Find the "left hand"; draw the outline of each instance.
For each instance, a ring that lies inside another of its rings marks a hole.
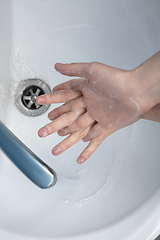
[[[105,138],[114,132],[137,121],[141,118],[157,121],[160,121],[160,107],[158,94],[148,94],[148,91],[155,92],[155,90],[160,88],[155,88],[157,78],[155,77],[154,81],[150,81],[150,77],[147,81],[143,74],[152,70],[153,66],[157,67],[157,64],[153,64],[159,55],[159,53],[152,57],[139,67],[133,71],[127,71],[114,68],[98,63],[90,64],[74,64],[56,65],[56,69],[65,75],[82,77],[81,79],[75,79],[59,85],[54,88],[52,93],[38,97],[37,102],[42,105],[44,104],[59,103],[65,102],[65,104],[49,113],[48,118],[53,121],[39,130],[39,136],[44,137],[55,132],[62,136],[69,135],[69,136],[56,146],[52,151],[54,155],[58,155],[66,150],[80,140],[91,141],[87,147],[80,155],[77,160],[78,163],[82,163],[89,158]],[[107,96],[110,105],[105,103],[100,93],[106,94],[109,89],[111,91]],[[127,100],[132,95],[133,100],[139,99],[138,107]],[[108,115],[107,113],[108,120],[104,115],[99,106],[102,106],[102,110],[107,108]],[[90,80],[87,88],[83,88],[81,83],[88,84],[87,79],[83,77],[86,77]],[[87,94],[90,94],[91,106],[89,101],[87,105]],[[95,83],[99,90],[98,92],[94,87]],[[108,125],[107,122],[108,121],[113,124]],[[94,98],[93,95],[93,91],[95,91]],[[115,92],[118,94],[114,97]],[[93,99],[97,98],[97,102]],[[96,104],[101,101],[101,104]],[[93,108],[97,109],[95,112]],[[90,67],[92,65],[94,69]],[[120,121],[116,121],[117,118]],[[102,119],[101,115],[104,116]],[[125,83],[126,80],[127,86]]]

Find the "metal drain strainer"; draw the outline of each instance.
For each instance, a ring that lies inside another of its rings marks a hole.
[[[50,88],[46,83],[39,79],[27,79],[20,82],[15,92],[15,104],[21,113],[26,114],[24,115],[35,117],[33,116],[38,116],[46,112],[50,105],[41,105],[37,104],[36,99],[38,96],[49,93],[51,92]]]

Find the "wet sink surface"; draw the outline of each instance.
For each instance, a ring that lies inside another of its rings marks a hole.
[[[118,132],[107,138],[89,160],[81,166],[76,163],[76,158],[86,145],[82,141],[57,158],[51,154],[51,149],[62,139],[56,134],[41,140],[37,134],[38,129],[48,122],[47,115],[55,106],[51,105],[46,113],[37,117],[28,117],[19,112],[14,103],[15,89],[20,81],[30,78],[38,78],[43,80],[52,88],[57,84],[69,79],[55,72],[53,67],[56,62],[99,61],[114,66],[126,69],[131,69],[135,67],[151,55],[160,49],[159,35],[160,29],[160,21],[158,8],[159,2],[151,3],[147,1],[128,3],[128,1],[95,1],[91,0],[79,1],[41,1],[37,2],[33,0],[12,0],[5,3],[1,2],[5,15],[10,13],[11,17],[6,26],[6,38],[11,35],[11,43],[7,42],[5,46],[7,50],[10,43],[10,52],[4,52],[3,61],[8,62],[10,73],[4,75],[5,83],[0,85],[0,89],[1,93],[0,104],[9,95],[9,101],[1,105],[3,122],[34,152],[57,172],[58,182],[52,189],[42,190],[33,185],[2,153],[0,157],[0,238],[7,239],[21,239],[25,238],[34,239],[57,239],[61,238],[68,239],[107,239],[128,239],[136,233],[138,235],[133,239],[153,239],[154,223],[155,210],[158,214],[159,205],[160,163],[160,124],[142,120],[137,123]],[[146,223],[148,227],[145,238],[143,228]]]

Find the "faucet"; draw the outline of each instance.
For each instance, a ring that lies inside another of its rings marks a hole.
[[[49,188],[55,185],[57,181],[57,176],[55,171],[51,168],[37,156],[23,143],[0,121],[0,147],[5,154],[22,172],[34,183],[41,188],[46,189],[44,188]]]

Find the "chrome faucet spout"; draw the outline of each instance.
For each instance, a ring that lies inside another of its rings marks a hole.
[[[55,185],[57,181],[57,176],[55,171],[51,168],[37,156],[23,143],[0,121],[0,147],[1,149],[5,154],[22,172],[34,183],[41,188],[45,189],[51,187]]]

